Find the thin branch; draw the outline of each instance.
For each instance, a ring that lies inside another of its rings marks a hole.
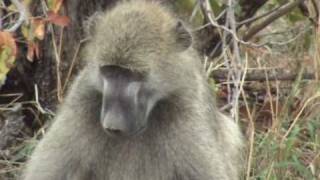
[[[300,118],[302,114],[308,105],[313,101],[319,98],[320,97],[320,93],[316,93],[315,95],[308,99],[306,101],[303,105],[299,112],[294,119],[289,128],[285,134],[282,138],[281,143],[279,144],[283,145],[284,142],[287,138],[293,129],[294,127],[301,118]]]
[[[219,24],[216,20],[214,16],[213,9],[212,11],[211,6],[209,0],[200,0],[201,5],[203,5],[204,9],[205,16],[207,17],[209,21],[212,25],[213,26],[223,30],[231,34],[232,36],[236,41],[245,45],[254,46],[252,47],[256,47],[258,46],[254,44],[249,42],[246,42],[242,40],[237,36],[236,32],[233,31],[227,27]]]
[[[280,46],[286,45],[295,41],[300,37],[305,34],[309,31],[310,31],[311,27],[304,27],[302,31],[297,34],[297,35],[293,37],[288,40],[280,42],[271,42],[273,41],[265,43],[266,44],[270,44]]]
[[[315,12],[316,16],[315,14],[316,21],[316,23],[319,18],[320,8],[319,1],[317,4],[316,0],[311,0],[312,4],[314,8]]]
[[[295,80],[298,76],[300,74],[296,73],[293,73],[277,72],[273,69],[269,70],[266,70],[266,71],[268,78],[269,81],[274,81],[278,80],[283,81],[291,81]],[[248,70],[247,74],[244,80],[245,81],[266,81],[266,77],[265,72],[264,70]],[[228,80],[228,76],[229,70],[225,69],[227,70],[216,70],[211,73],[210,77],[219,81],[226,81]],[[313,80],[316,78],[315,77],[314,73],[305,73],[302,75],[302,79],[307,80]]]
[[[260,31],[273,22],[277,19],[281,17],[291,11],[296,7],[302,2],[305,0],[296,0],[283,5],[278,9],[278,10],[272,13],[262,22],[255,25],[251,27],[243,38],[244,41],[248,41],[250,39]]]
[[[11,0],[12,3],[17,7],[19,14],[20,15],[18,20],[16,21],[14,25],[7,29],[5,29],[3,30],[9,32],[13,32],[15,31],[22,25],[24,21],[27,21],[27,10],[24,4],[18,0]]]
[[[196,1],[191,15],[189,19],[190,22],[192,22],[192,21],[195,17],[198,11],[199,7],[199,1]]]
[[[68,71],[67,76],[65,80],[64,84],[62,88],[62,93],[64,93],[71,77],[73,70],[75,66],[75,63],[78,58],[78,55],[82,44],[86,41],[88,40],[86,39],[84,39],[80,41],[76,49],[72,59],[70,67]]]
[[[257,16],[249,18],[250,19],[246,19],[242,21],[237,23],[238,26],[240,26],[244,25],[249,24],[265,17],[270,15],[272,13],[278,10],[281,6],[279,6],[269,11]]]
[[[232,70],[228,73],[233,74],[231,75],[233,82],[234,86],[235,87],[231,88],[232,93],[228,93],[231,95],[232,105],[231,113],[233,118],[238,122],[239,120],[239,105],[240,89],[243,84],[241,84],[242,80],[241,82],[243,71],[243,65],[242,60],[240,56],[240,52],[239,45],[237,41],[232,41],[233,43],[229,50],[233,52],[233,56],[229,57],[225,56],[225,60],[226,64],[230,61]],[[226,27],[230,27],[230,30],[236,34],[236,24],[234,8],[230,8],[233,7],[235,3],[234,0],[229,0],[228,3],[227,14],[226,23]],[[227,42],[228,37],[229,36],[225,34],[224,39],[225,37],[224,42]]]

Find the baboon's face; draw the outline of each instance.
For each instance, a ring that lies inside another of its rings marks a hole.
[[[148,83],[144,74],[137,73],[121,67],[113,65],[107,65],[100,67],[99,77],[100,75],[104,86],[101,86],[103,95],[100,119],[101,124],[104,130],[109,134],[113,135],[128,136],[139,133],[146,128],[150,112],[151,112],[155,105],[161,98],[160,93],[154,89],[148,88]]]
[[[99,72],[99,78],[98,90],[103,94],[102,101],[100,119],[102,127],[108,134],[129,136],[140,132],[145,129],[153,111],[157,103],[172,94],[176,84],[170,81],[173,71],[177,71],[174,60],[169,61],[170,57],[182,52],[191,46],[192,39],[191,36],[180,21],[173,21],[167,22],[165,17],[163,20],[154,22],[154,17],[151,13],[146,15],[142,12],[135,16],[133,22],[126,19],[119,19],[112,16],[108,16],[97,24],[96,32],[88,46],[91,61],[89,61],[93,75],[96,79],[95,72]],[[127,15],[122,17],[129,18]],[[118,23],[122,21],[126,23]]]

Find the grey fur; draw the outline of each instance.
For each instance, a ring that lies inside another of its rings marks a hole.
[[[85,53],[87,64],[72,86],[51,127],[35,150],[27,166],[23,176],[23,180],[180,180],[234,180],[239,179],[242,147],[242,137],[237,125],[230,119],[220,113],[216,108],[202,68],[200,59],[190,45],[191,41],[185,31],[178,37],[182,26],[167,9],[154,2],[133,1],[119,4],[113,10],[102,15],[97,23],[96,32],[88,46]],[[99,78],[99,66],[114,65],[126,68],[146,75],[146,82],[148,86],[158,90],[165,98],[159,101],[150,114],[147,128],[141,133],[128,137],[110,137],[104,131],[99,121],[102,102],[101,78]],[[175,28],[179,25],[178,32]]]

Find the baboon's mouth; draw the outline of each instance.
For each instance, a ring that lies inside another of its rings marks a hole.
[[[108,136],[113,137],[134,137],[139,135],[143,133],[147,128],[147,126],[141,126],[141,127],[134,131],[130,132],[130,131],[128,132],[119,130],[105,129],[104,131]]]

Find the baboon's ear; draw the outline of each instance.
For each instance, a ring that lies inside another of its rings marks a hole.
[[[85,34],[86,38],[91,39],[95,32],[96,31],[97,21],[102,17],[103,13],[101,12],[95,12],[95,13],[86,19],[83,23],[83,27]]]
[[[182,21],[179,20],[176,24],[174,31],[175,30],[176,41],[178,45],[178,49],[182,51],[186,50],[188,48],[192,45],[192,37],[189,31],[187,30]]]

